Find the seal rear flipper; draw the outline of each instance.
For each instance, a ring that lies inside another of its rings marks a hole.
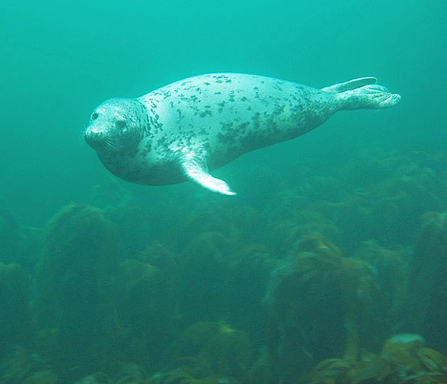
[[[376,84],[372,84],[370,85],[366,85],[355,89],[342,92],[337,95],[342,104],[341,105],[341,109],[346,109],[350,110],[357,109],[379,109],[392,107],[398,103],[401,99],[400,94],[393,94],[388,91],[388,89],[383,86]]]
[[[375,77],[361,77],[363,78],[359,78],[355,79],[342,83],[335,84],[321,89],[322,91],[330,93],[339,93],[351,90],[362,87],[366,85],[376,84],[377,80]]]
[[[207,170],[205,166],[201,165],[201,162],[197,161],[192,156],[182,160],[181,165],[188,177],[197,183],[206,188],[215,192],[227,195],[235,195],[236,193],[231,190],[227,183],[220,179],[215,178],[210,175]]]
[[[383,86],[376,84],[377,80],[375,77],[362,77],[345,82],[332,85],[321,89],[324,92],[336,94],[341,102],[341,106],[340,109],[375,109],[388,108],[394,106],[400,101],[401,97],[399,94],[392,94]]]

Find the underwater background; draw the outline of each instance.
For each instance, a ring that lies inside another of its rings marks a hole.
[[[0,119],[0,383],[447,383],[447,30],[447,2],[443,0],[248,1],[242,0],[19,1],[3,0],[0,4]],[[111,97],[137,97],[182,78],[211,72],[238,72],[270,76],[319,88],[363,76],[375,76],[382,85],[403,96],[400,104],[388,110],[339,112],[319,128],[297,139],[253,152],[212,173],[228,182],[238,194],[233,197],[216,195],[190,182],[161,188],[129,184],[110,175],[81,136],[94,107]]]

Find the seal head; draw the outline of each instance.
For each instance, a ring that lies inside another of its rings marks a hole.
[[[135,152],[137,149],[145,130],[148,129],[148,120],[146,108],[137,100],[133,99],[115,98],[106,101],[96,108],[91,115],[89,125],[85,131],[84,136],[87,143],[97,152],[100,157],[119,153],[121,154]]]

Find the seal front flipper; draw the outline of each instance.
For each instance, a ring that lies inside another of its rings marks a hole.
[[[183,158],[181,162],[181,165],[185,172],[192,180],[196,182],[202,186],[215,192],[227,195],[235,195],[236,193],[231,190],[227,183],[222,180],[213,177],[208,173],[207,168],[204,161],[202,161],[194,156],[192,153],[183,154]]]

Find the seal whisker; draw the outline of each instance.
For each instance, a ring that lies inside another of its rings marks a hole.
[[[105,141],[106,146],[111,149],[115,151],[118,151],[119,150],[118,147],[111,139],[107,138]]]
[[[124,148],[123,144],[109,137],[106,137],[105,141],[105,145],[109,148],[115,151],[120,151],[124,149]]]
[[[77,135],[78,139],[78,143],[81,144],[85,143],[85,133],[87,128],[86,127]]]

